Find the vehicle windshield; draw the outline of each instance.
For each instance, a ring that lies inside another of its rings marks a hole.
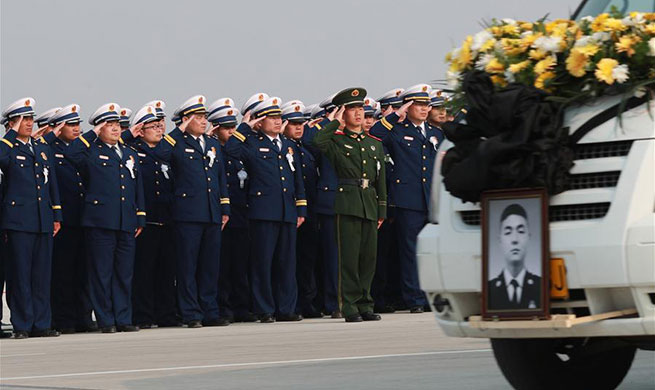
[[[655,0],[589,0],[584,2],[575,15],[575,19],[578,20],[583,17],[588,16],[594,17],[602,13],[609,13],[612,6],[616,7],[618,11],[625,15],[633,11],[648,12],[655,12]]]

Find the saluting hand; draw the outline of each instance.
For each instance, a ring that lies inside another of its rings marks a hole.
[[[136,138],[142,137],[144,135],[142,129],[144,125],[144,123],[140,123],[130,127],[130,129],[129,129],[133,137]]]
[[[188,116],[182,117],[182,122],[179,126],[179,129],[183,132],[185,132],[189,124],[193,121],[195,121],[195,116],[191,115],[193,116]]]
[[[223,230],[226,225],[229,221],[230,217],[227,215],[222,215],[222,219],[221,230]]]
[[[399,117],[399,121],[403,121],[406,117],[408,108],[413,104],[413,101],[410,101],[406,103],[397,110],[396,113]]]
[[[253,129],[255,125],[265,119],[265,116],[260,117],[255,119],[251,119],[251,113],[250,111],[244,116],[243,121],[245,123]]]
[[[321,118],[315,118],[317,119],[312,119],[314,120],[309,121],[308,125],[309,127],[313,127],[323,119]]]
[[[388,105],[385,109],[383,113],[381,114],[385,117],[393,112],[393,107],[390,105]]]
[[[46,126],[40,127],[33,131],[31,135],[32,138],[37,139],[46,133],[46,131],[49,127],[47,124]]]
[[[53,227],[53,237],[57,235],[58,231],[59,232],[61,227],[61,223],[59,222],[54,222]]]
[[[297,217],[297,228],[299,228],[304,222],[305,221],[305,217]]]
[[[345,106],[341,106],[338,110],[335,110],[336,112],[334,119],[338,120],[340,125],[339,124],[339,129],[342,130],[345,128],[345,122],[343,118],[343,115],[345,110]]]
[[[16,120],[11,128],[12,129],[17,132],[20,127],[21,122],[22,124],[23,116],[19,116],[17,120]]]
[[[53,130],[54,135],[58,138],[61,133],[61,129],[64,127],[65,123],[66,122],[62,122],[58,124]]]
[[[107,122],[103,122],[99,124],[95,126],[94,126],[93,130],[96,135],[99,135],[102,129],[106,126]]]

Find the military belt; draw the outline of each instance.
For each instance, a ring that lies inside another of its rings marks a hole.
[[[359,179],[339,179],[338,182],[341,185],[348,185],[360,187],[360,188],[365,189],[370,187],[374,184],[373,183],[370,179],[363,178]]]

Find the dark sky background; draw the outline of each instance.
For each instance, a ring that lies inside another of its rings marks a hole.
[[[374,99],[390,89],[444,78],[446,67],[442,58],[468,35],[480,31],[482,21],[505,17],[533,21],[547,14],[551,19],[570,16],[578,4],[578,0],[504,0],[500,1],[478,0],[441,1],[433,0],[342,0],[322,1],[306,0],[252,1],[84,0],[0,0],[0,105],[3,109],[14,100],[27,96],[36,98],[38,112],[57,106],[79,103],[85,120],[101,104],[112,101],[135,110],[151,99],[164,99],[168,114],[190,96],[203,93],[210,101],[227,96],[236,100],[238,108],[253,93],[263,91],[286,100],[297,98],[308,104],[314,103],[347,86],[364,86]]]

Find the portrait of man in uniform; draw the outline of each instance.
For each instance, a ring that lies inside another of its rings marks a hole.
[[[527,312],[544,311],[544,291],[545,267],[547,248],[547,240],[545,236],[543,209],[543,198],[538,196],[521,198],[506,198],[486,199],[484,214],[485,241],[483,251],[486,255],[483,280],[486,290],[485,309],[491,318],[497,313],[510,313],[510,316],[533,316]]]

